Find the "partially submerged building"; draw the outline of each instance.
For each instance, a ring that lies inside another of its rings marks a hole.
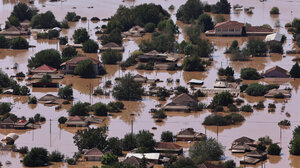
[[[270,90],[269,90],[267,94],[263,95],[267,98],[290,98],[291,96],[291,90],[281,89],[272,89]],[[284,97],[279,97],[279,95],[281,95]]]
[[[119,51],[124,51],[124,47],[117,44],[113,42],[110,42],[106,44],[101,47],[100,48],[101,53],[103,51],[109,50],[110,48],[110,50]]]
[[[84,159],[87,161],[101,161],[102,158],[104,154],[97,148],[93,148],[89,150],[87,150],[84,154]]]
[[[186,128],[188,129],[181,130],[175,137],[176,141],[201,141],[206,139],[206,135],[202,133],[196,132],[195,132],[193,128]]]
[[[145,33],[145,29],[137,25],[137,26],[132,27],[131,29],[126,32],[123,32],[122,35],[124,37],[142,37]]]
[[[61,73],[66,74],[74,74],[74,71],[80,61],[89,60],[91,60],[93,64],[94,71],[96,74],[97,75],[99,74],[99,70],[103,67],[102,66],[99,60],[94,59],[89,57],[83,56],[79,56],[81,57],[76,57],[63,63],[59,66],[61,66]]]
[[[171,102],[166,104],[162,109],[166,111],[179,111],[188,112],[192,110],[193,110],[194,107],[197,106],[198,102],[198,100],[192,96],[188,94],[184,93],[181,94],[175,97],[173,97]]]
[[[283,35],[277,32],[272,34],[267,35],[264,41],[268,43],[273,43],[271,42],[280,43],[282,42]]]
[[[43,73],[46,74],[53,74],[57,73],[57,69],[52,67],[45,64],[43,65],[41,65],[41,66],[34,69],[30,70],[31,73],[36,74],[42,73],[43,75]]]
[[[126,159],[132,157],[132,156],[138,158],[138,159],[142,159],[143,157],[149,162],[157,164],[159,161],[160,157],[160,153],[127,153],[126,157],[125,157]]]
[[[20,27],[11,26],[10,28],[2,30],[1,32],[0,30],[0,35],[9,36],[18,36],[25,35],[29,35],[31,34],[30,30],[26,28]]]
[[[173,142],[157,142],[154,149],[155,149],[156,152],[168,154],[177,154],[179,155],[183,153],[183,147]]]
[[[78,116],[72,116],[65,122],[67,123],[65,123],[67,127],[86,127],[88,126],[88,122],[85,118]]]
[[[263,75],[264,78],[289,78],[290,75],[288,71],[278,66],[275,66],[265,71]]]

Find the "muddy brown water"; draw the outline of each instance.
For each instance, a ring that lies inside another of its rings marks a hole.
[[[299,92],[300,79],[278,82],[284,87],[292,87],[292,97],[285,105],[285,111],[281,113],[282,101],[278,101],[276,111],[269,114],[267,108],[251,113],[242,113],[246,119],[243,123],[233,126],[219,127],[211,126],[206,128],[201,124],[206,116],[212,112],[206,111],[194,113],[180,113],[170,112],[167,119],[160,123],[156,123],[148,111],[159,103],[163,103],[152,97],[144,97],[142,101],[135,102],[125,101],[125,110],[106,119],[104,123],[109,127],[109,136],[122,137],[131,130],[131,120],[133,120],[134,133],[144,128],[154,133],[155,140],[159,140],[161,132],[169,130],[175,134],[183,128],[191,127],[200,132],[206,132],[209,137],[217,138],[225,147],[225,153],[226,159],[234,159],[238,164],[243,155],[234,155],[228,150],[233,140],[242,136],[247,136],[254,139],[267,135],[280,144],[283,148],[281,156],[271,156],[264,164],[271,168],[287,167],[300,168],[300,157],[290,155],[288,151],[289,142],[292,136],[292,131],[294,127],[300,124],[299,102],[300,96]],[[237,40],[241,46],[246,42],[248,38],[230,37],[209,37],[208,39],[213,42],[217,50],[213,53],[214,62],[206,72],[160,71],[147,71],[135,70],[133,66],[123,71],[116,65],[105,65],[109,74],[93,79],[83,79],[69,74],[59,82],[63,85],[73,84],[75,102],[79,101],[95,103],[100,101],[106,103],[114,100],[113,96],[90,96],[90,88],[102,86],[105,81],[110,80],[115,83],[114,78],[122,76],[129,72],[146,76],[151,79],[160,79],[164,81],[157,86],[175,87],[179,85],[187,86],[187,82],[193,78],[203,80],[206,87],[212,87],[217,76],[217,69],[229,65],[239,74],[240,68],[251,67],[263,71],[275,65],[279,65],[284,68],[289,70],[294,63],[292,59],[300,55],[288,55],[284,58],[278,54],[271,54],[271,57],[252,58],[245,62],[232,62],[228,55],[223,54],[226,47],[230,45],[233,40]],[[1,101],[14,103],[13,113],[19,116],[31,117],[38,112],[48,120],[41,125],[41,129],[29,130],[8,130],[0,129],[0,138],[12,132],[19,134],[20,138],[15,142],[18,147],[24,146],[33,147],[37,146],[46,148],[50,151],[58,150],[70,157],[78,150],[73,141],[73,136],[77,129],[60,127],[57,120],[60,116],[67,116],[67,110],[70,106],[64,105],[62,109],[56,111],[54,106],[50,107],[41,104],[33,105],[27,105],[27,97],[1,95]],[[287,40],[283,47],[286,51],[297,47],[292,41],[292,35],[287,33],[284,25],[295,17],[300,17],[299,7],[300,0],[287,1],[283,0],[269,0],[263,3],[258,0],[248,1],[229,0],[232,5],[239,3],[245,7],[255,7],[253,16],[244,13],[225,15],[225,18],[255,25],[270,24],[273,28],[275,23],[279,19],[281,27],[276,29],[287,36]],[[57,2],[51,2],[44,0],[38,0],[33,3],[42,13],[50,9],[60,22],[68,11],[75,11],[78,15],[90,18],[96,16],[101,19],[111,17],[120,5],[131,6],[149,2],[161,4],[166,10],[172,3],[175,7],[175,12],[185,0],[153,0],[149,1],[141,0],[130,1],[114,0],[78,0],[74,1],[68,0]],[[0,68],[11,76],[20,71],[27,72],[28,59],[40,50],[51,48],[62,50],[57,40],[37,40],[35,36],[27,36],[28,41],[37,47],[26,50],[10,50],[0,49]],[[70,23],[70,29],[61,31],[61,35],[71,38],[75,29],[82,27],[89,28],[89,33],[92,39],[96,40],[95,27],[106,23],[102,21],[96,23],[79,21],[75,23]],[[19,160],[23,157],[17,153],[7,152],[0,152],[0,161],[8,168],[23,167]],[[0,25],[3,29],[6,20],[18,0],[3,0],[0,4]],[[131,52],[137,49],[142,38],[129,38],[124,41],[125,50],[123,54],[123,60],[127,59]],[[275,100],[261,97],[244,96],[246,103],[253,105],[260,101],[264,101],[265,106]],[[48,93],[56,95],[58,89],[47,89],[43,88],[35,89],[30,88],[33,95],[39,98]],[[292,124],[290,128],[282,129],[282,138],[280,138],[280,129],[276,123],[284,119],[289,119]],[[69,166],[65,164],[55,164],[49,167],[91,167],[100,163],[88,162],[73,166]],[[274,6],[278,6],[282,14],[274,17],[269,15],[269,11]],[[166,83],[166,78],[180,79],[179,83]],[[202,98],[200,102],[209,103],[213,97]],[[179,43],[186,38],[182,32],[177,38]],[[102,54],[88,54],[87,56],[99,59]],[[181,32],[187,25],[177,22]],[[257,82],[268,83],[271,81],[243,81],[247,83]],[[174,10],[170,15],[176,23]],[[16,62],[18,66],[18,70],[11,69]],[[11,165],[5,165],[6,160],[13,162]],[[152,35],[147,35],[142,39],[149,39]],[[28,81],[23,80],[19,83],[23,85]],[[211,0],[207,2],[215,4],[216,0]],[[180,144],[186,147],[190,145],[186,143]],[[246,167],[261,167],[261,163],[255,166]],[[290,117],[286,117],[286,112],[290,113]],[[50,132],[50,118],[51,120],[51,135]],[[28,0],[21,0],[21,2],[28,2]],[[152,126],[158,128],[152,130]],[[136,114],[131,117],[131,113]],[[107,91],[112,89],[108,87]]]

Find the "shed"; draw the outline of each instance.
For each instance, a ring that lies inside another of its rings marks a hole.
[[[93,148],[89,150],[84,153],[84,157],[86,161],[101,161],[102,157],[103,157],[103,153],[97,148]]]
[[[202,133],[196,132],[195,132],[193,128],[189,128],[182,130],[178,133],[177,134],[175,137],[176,141],[200,141],[205,139],[206,137],[206,135]]]
[[[264,41],[267,42],[279,42],[279,44],[282,40],[283,35],[277,32],[272,34],[267,35]]]
[[[188,83],[188,84],[195,85],[203,85],[204,83],[204,81],[195,79],[191,79]]]
[[[71,116],[66,122],[65,124],[69,127],[86,127],[88,124],[88,122],[84,119],[79,116]]]

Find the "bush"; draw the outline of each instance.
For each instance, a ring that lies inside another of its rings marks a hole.
[[[53,152],[49,154],[49,160],[52,162],[62,162],[64,158],[64,155],[59,152],[59,151],[56,150],[54,151]]]
[[[153,23],[147,23],[144,28],[145,28],[145,31],[149,33],[152,33],[153,32],[155,28],[155,24]]]
[[[261,109],[265,108],[263,101],[260,101],[259,103],[253,106],[253,107],[257,109]]]
[[[216,106],[226,106],[233,103],[233,97],[230,93],[225,91],[226,92],[222,92],[214,96],[213,101],[212,99],[212,104]]]
[[[142,87],[141,83],[134,81],[134,78],[130,73],[121,78],[119,83],[113,87],[113,95],[116,99],[121,100],[139,100],[143,97],[140,97],[143,95],[144,91]]]
[[[274,97],[275,98],[281,99],[285,98],[285,97],[283,93],[277,93],[279,94],[275,94]]]
[[[245,68],[241,69],[241,78],[247,80],[256,80],[260,79],[260,74],[258,73],[256,69],[252,68]]]
[[[73,37],[75,45],[76,44],[78,44],[83,43],[88,40],[90,36],[89,37],[87,30],[85,28],[81,28],[76,30],[75,31],[72,37]]]
[[[73,21],[76,15],[76,13],[74,12],[67,12],[66,17],[65,15],[65,20],[69,21]]]
[[[0,35],[0,48],[9,48],[9,44],[10,46],[9,41],[7,38],[4,37],[6,36]]]
[[[70,85],[66,86],[62,88],[59,89],[58,94],[58,95],[60,98],[69,100],[73,99],[73,92],[72,87],[73,86]]]
[[[101,20],[97,17],[93,17],[92,16],[91,21],[96,21],[94,22],[98,21],[97,22]]]
[[[119,29],[115,29],[111,31],[108,35],[104,35],[102,41],[102,43],[100,44],[104,45],[110,42],[113,42],[120,45],[122,44],[122,38],[121,31]]]
[[[77,163],[75,159],[73,158],[70,158],[66,159],[66,160],[69,166],[70,165],[76,165]]]
[[[279,14],[279,8],[278,7],[274,7],[270,10],[270,14]]]
[[[271,155],[280,155],[281,149],[278,145],[279,144],[271,144],[268,148],[268,154]]]
[[[265,42],[261,40],[255,39],[250,39],[247,44],[247,49],[251,52],[249,53],[253,56],[263,56],[265,55],[267,51],[267,47]]]
[[[86,116],[90,115],[88,113],[90,110],[90,105],[87,103],[78,102],[72,106],[69,110],[69,112],[68,110],[70,116],[76,116],[74,115],[82,116]]]
[[[118,156],[122,156],[123,155],[122,151],[121,140],[120,142],[119,138],[115,137],[112,137],[108,139],[108,148],[112,153],[113,154]]]
[[[230,67],[229,66],[227,67],[224,69],[225,68],[220,68],[218,71],[218,75],[223,76],[233,76],[234,74],[234,70]]]
[[[229,105],[229,111],[232,112],[239,112],[239,107],[238,109],[235,105],[231,104],[233,105]]]
[[[259,143],[257,146],[257,150],[264,151],[266,150],[266,145],[262,143]]]
[[[210,16],[206,14],[201,14],[198,19],[197,22],[197,23],[201,28],[203,33],[204,32],[208,30],[212,30],[214,28],[214,24],[212,20],[211,16]]]
[[[292,123],[288,120],[285,119],[279,122],[278,123],[279,126],[290,126],[291,124]]]
[[[261,84],[255,83],[253,83],[249,85],[245,91],[248,95],[253,96],[262,96],[266,94],[267,90],[265,86]]]
[[[196,97],[205,97],[206,96],[201,90],[197,90],[195,94]]]
[[[161,108],[160,110],[156,110],[154,113],[153,118],[162,119],[166,118],[167,117],[163,110]]]
[[[24,157],[23,162],[24,166],[33,167],[35,167],[44,166],[49,164],[48,152],[47,150],[43,148],[39,148],[35,147],[36,148],[32,148],[30,152]]]
[[[66,36],[64,37],[59,37],[59,44],[62,45],[66,45],[68,42],[68,37]]]
[[[63,116],[61,116],[58,120],[59,124],[65,124],[65,123],[67,120],[67,118]]]
[[[14,16],[19,19],[18,20],[22,21],[27,20],[31,20],[31,19],[34,14],[34,13],[30,7],[25,3],[23,3],[21,2],[16,5],[15,5],[13,10],[11,14],[11,16]]]
[[[215,106],[214,109],[211,110],[214,112],[223,112],[224,110],[223,106]]]
[[[37,99],[34,95],[33,97],[29,97],[28,104],[37,104]]]
[[[198,164],[208,160],[211,161],[220,160],[222,155],[224,155],[224,148],[217,140],[212,138],[207,138],[209,139],[200,142],[196,142],[189,150],[189,155],[193,160],[194,162]]]
[[[161,135],[161,142],[173,142],[173,133],[169,131],[163,131]]]
[[[97,53],[99,48],[98,43],[93,40],[89,40],[91,39],[88,40],[83,43],[83,51],[86,53]]]
[[[115,155],[109,152],[108,152],[106,153],[105,153],[101,160],[101,163],[107,165],[111,165],[117,162],[118,162],[118,157]]]
[[[74,71],[74,73],[80,76],[81,77],[87,78],[91,78],[96,76],[96,73],[94,69],[94,65],[92,61],[89,58],[88,60],[84,60],[79,62],[78,63]]]
[[[39,83],[52,83],[52,79],[50,75],[46,74],[47,75],[43,75],[41,79],[40,78]]]
[[[35,56],[30,58],[28,61],[28,66],[31,67],[35,67],[35,68],[40,66],[44,64],[58,69],[60,66],[61,62],[62,62],[60,53],[57,50],[53,49],[44,49],[46,50],[39,51]]]
[[[110,49],[108,50],[107,50],[102,54],[101,59],[104,64],[116,64],[117,62],[122,60],[122,55],[117,51],[115,51]]]
[[[106,104],[100,102],[95,104],[92,106],[92,110],[93,109],[95,115],[98,116],[107,116],[108,114],[108,108]]]
[[[60,25],[58,21],[56,20],[54,15],[51,11],[47,11],[47,12],[35,15],[32,17],[30,25],[33,29],[51,29],[55,27],[60,27]]]
[[[12,108],[10,103],[2,102],[0,102],[0,115],[5,115],[5,114],[10,112]]]
[[[186,71],[205,71],[204,63],[199,57],[191,56],[187,56],[189,57],[185,57],[183,65],[183,69]]]
[[[18,150],[19,153],[25,155],[23,154],[27,154],[29,151],[28,147],[26,146],[22,146],[24,147],[20,147]]]
[[[59,31],[55,30],[49,30],[48,33],[48,39],[58,38],[60,34]]]
[[[228,115],[227,115],[223,117],[224,116],[218,115],[211,115],[207,116],[202,124],[205,125],[216,125],[220,126],[233,125],[240,122],[244,121],[245,119],[241,114],[233,113]]]
[[[210,10],[214,13],[221,14],[230,14],[231,5],[230,4],[227,0],[220,0],[220,1],[215,4],[217,5],[213,5],[211,8],[213,8]]]
[[[67,20],[63,20],[61,23],[61,28],[69,29],[67,28],[69,28],[68,21]]]
[[[283,52],[283,50],[282,43],[276,43],[272,42],[272,44],[271,42],[269,48],[270,46],[270,53],[278,53],[282,54]]]
[[[29,48],[29,44],[25,38],[21,37],[15,37],[17,38],[13,38],[10,42],[10,45],[12,49],[27,49]]]
[[[240,111],[245,112],[253,112],[253,110],[251,106],[252,105],[250,105],[246,104],[248,105],[243,105],[240,109]]]

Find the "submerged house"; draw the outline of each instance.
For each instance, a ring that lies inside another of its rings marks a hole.
[[[36,74],[40,73],[51,74],[55,74],[57,71],[57,69],[52,67],[45,64],[43,65],[41,65],[41,66],[34,69],[30,71],[31,73]]]
[[[154,149],[155,149],[156,152],[162,153],[177,154],[179,155],[183,153],[183,147],[172,142],[157,142]]]
[[[133,156],[126,158],[123,162],[123,163],[131,165],[135,167],[136,168],[141,168],[141,159],[138,158],[134,156]],[[154,164],[151,163],[147,163],[146,167],[149,168],[153,168]]]
[[[202,163],[198,165],[197,164],[197,168],[223,168],[225,167],[221,166],[207,162],[203,162],[205,163]]]
[[[99,74],[99,70],[103,67],[102,66],[99,60],[94,59],[89,57],[83,56],[79,56],[81,57],[76,57],[63,63],[59,66],[61,66],[61,73],[66,74],[74,74],[74,71],[80,61],[89,60],[91,60],[93,64],[94,72],[96,72],[96,76],[97,75]]]
[[[168,57],[167,54],[161,53],[157,52],[159,51],[153,50],[147,53],[143,53],[145,54],[138,56],[140,62],[165,62]]]
[[[84,154],[84,159],[87,161],[101,161],[102,158],[104,154],[97,148],[93,148],[89,150],[87,150]]]
[[[242,137],[237,139],[232,143],[231,149],[232,153],[243,153],[251,151],[256,150],[256,141],[250,138],[246,137]]]
[[[253,36],[268,35],[274,33],[274,30],[270,28],[262,27],[264,26],[247,26],[243,23],[242,23],[235,21],[224,21],[226,22],[217,23],[214,28],[213,30],[209,30],[204,33],[208,36],[248,36],[255,35]]]
[[[25,35],[29,35],[31,34],[30,30],[22,27],[18,27],[12,26],[10,28],[2,30],[1,32],[0,30],[0,35],[9,36],[16,36]]]
[[[117,44],[113,42],[110,42],[106,44],[101,47],[100,48],[101,53],[103,51],[109,50],[109,49],[117,51],[124,51],[124,47]]]
[[[267,158],[267,152],[259,150],[254,150],[250,152],[245,155],[245,156],[258,159],[261,161],[268,159]]]
[[[289,78],[289,74],[290,75],[288,71],[278,66],[275,66],[265,71],[265,73],[263,75],[264,78]]]
[[[269,90],[267,94],[263,95],[267,98],[290,98],[291,96],[291,90],[281,89],[272,89],[270,90]]]
[[[134,81],[143,83],[147,82],[148,78],[147,80],[147,77],[145,77],[139,74],[136,74],[134,77]]]
[[[160,154],[158,153],[127,153],[126,157],[125,157],[126,159],[132,157],[132,156],[138,158],[138,159],[142,159],[144,157],[148,162],[156,164],[158,163],[160,158]]]
[[[11,117],[9,117],[7,118],[2,121],[0,121],[0,128],[11,129],[24,129],[28,128],[28,126],[29,122],[27,120],[19,119]]]
[[[162,109],[166,111],[179,111],[188,112],[192,110],[198,104],[198,100],[191,96],[191,95],[184,93],[181,94],[171,99],[172,100],[171,102],[166,104]]]
[[[131,29],[126,32],[122,33],[123,38],[124,37],[129,37],[127,36],[134,37],[142,37],[145,32],[145,29],[137,25],[137,26],[132,27]]]
[[[88,126],[88,121],[86,119],[82,118],[79,116],[72,116],[65,122],[67,123],[65,123],[67,127],[84,127]]]
[[[282,41],[283,35],[277,32],[272,34],[267,35],[264,41],[268,43],[276,42],[277,43],[281,43]]]
[[[176,141],[201,141],[206,139],[206,135],[202,133],[196,132],[195,132],[193,128],[186,128],[188,129],[181,130],[175,137]]]

